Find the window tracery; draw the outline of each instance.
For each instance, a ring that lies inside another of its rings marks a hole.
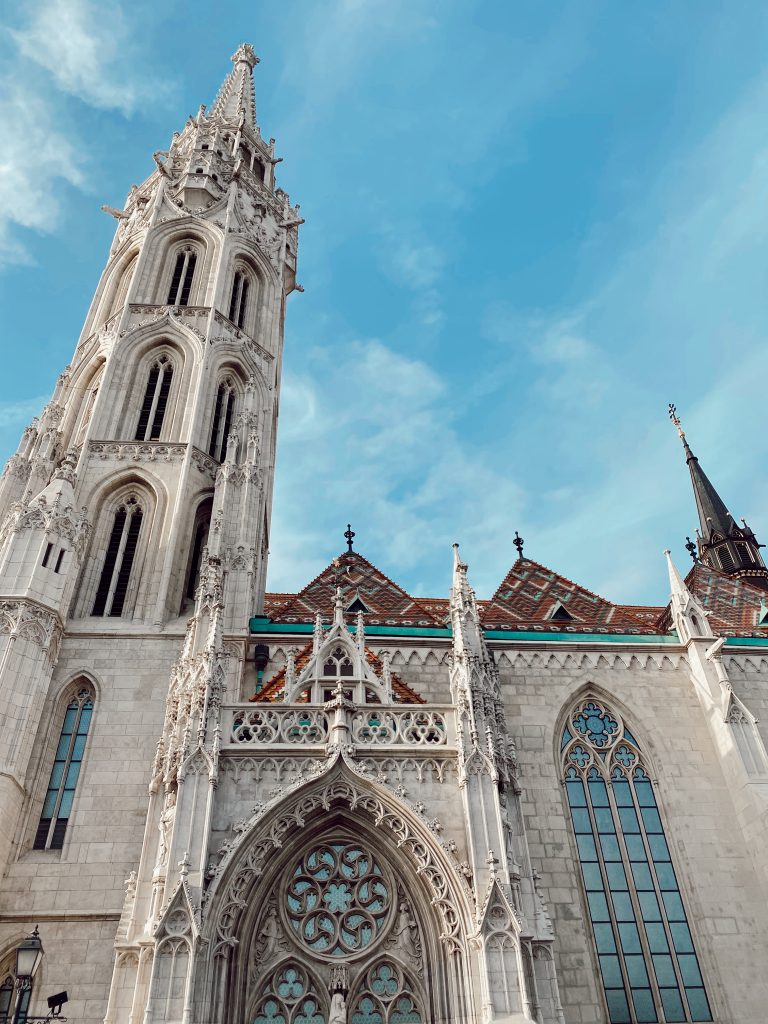
[[[336,831],[318,839],[296,859],[282,891],[276,892],[263,910],[250,955],[250,976],[256,984],[255,1011],[248,1017],[254,1024],[422,1024],[424,997],[415,977],[429,980],[424,968],[422,939],[408,897],[366,843]]]
[[[93,694],[89,688],[84,687],[68,702],[39,823],[33,845],[35,850],[61,849],[69,820],[93,711]]]
[[[208,452],[214,458],[222,462],[226,454],[227,444],[232,425],[235,410],[236,394],[235,383],[231,377],[225,377],[218,386],[214,408]]]
[[[234,274],[228,314],[228,319],[243,329],[248,303],[248,298],[250,287],[250,278],[242,267],[237,269]]]
[[[323,676],[332,678],[339,677],[349,677],[354,675],[354,668],[348,653],[343,647],[340,646],[333,649],[327,657],[323,666]]]
[[[672,860],[656,802],[650,774],[637,741],[614,709],[590,696],[572,708],[561,737],[562,768],[606,1002],[611,1024],[656,1024],[676,1022],[706,1022],[712,1018]]]
[[[176,259],[167,301],[168,305],[184,306],[188,305],[197,258],[197,251],[192,245],[185,245],[177,252]]]
[[[310,951],[328,957],[350,956],[364,951],[379,933],[389,919],[390,889],[380,867],[373,856],[356,843],[331,842],[318,845],[305,855],[294,869],[286,898],[288,920],[299,941]]]
[[[130,495],[116,510],[97,590],[91,614],[95,616],[121,616],[122,614],[140,533],[143,517],[143,510],[136,495]]]
[[[159,440],[167,406],[171,386],[173,378],[173,364],[167,354],[162,354],[155,360],[150,368],[136,431],[135,439],[140,441]]]

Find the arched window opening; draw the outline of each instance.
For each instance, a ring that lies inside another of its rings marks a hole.
[[[173,377],[173,366],[168,356],[164,354],[155,361],[150,369],[135,436],[136,441],[159,440],[164,418]]]
[[[120,616],[122,613],[142,522],[143,511],[136,497],[130,496],[116,511],[92,612],[96,616]]]
[[[346,650],[341,647],[337,647],[330,653],[325,662],[323,668],[323,677],[336,677],[343,676],[348,677],[353,675],[353,665]]]
[[[96,374],[89,388],[83,407],[80,420],[73,444],[78,445],[82,443],[84,439],[86,431],[91,420],[93,412],[100,388],[104,372],[103,367]]]
[[[725,573],[731,573],[735,571],[735,564],[731,553],[727,545],[723,545],[717,550],[722,568]]]
[[[420,1024],[424,1018],[411,982],[406,973],[394,959],[385,959],[366,973],[362,989],[355,997],[352,1002],[351,1024],[407,1024]]]
[[[206,517],[199,521],[195,530],[185,593],[186,598],[194,600],[197,587],[199,580],[202,557],[210,527],[210,510]]]
[[[122,308],[125,303],[130,285],[136,268],[138,257],[136,253],[122,272],[113,296],[107,319],[110,318]]]
[[[29,1006],[34,982],[25,983],[24,989],[16,990],[15,965],[5,964],[4,969],[0,971],[0,1024],[6,1024],[13,1019],[15,1024],[26,1024]]]
[[[72,809],[73,800],[81,766],[93,710],[93,696],[89,688],[83,688],[72,698],[67,707],[42,811],[33,846],[34,850],[61,849]]]
[[[227,443],[231,428],[235,409],[236,394],[235,385],[232,378],[227,377],[219,384],[214,409],[208,453],[218,460],[222,462],[226,454]]]
[[[255,159],[253,163],[252,168],[253,172],[258,180],[263,183],[265,179],[265,169],[263,164],[259,159]]]
[[[197,258],[197,253],[194,247],[187,245],[178,251],[167,301],[169,305],[185,306],[189,304],[189,299]],[[197,170],[201,172],[203,168]]]
[[[643,1024],[713,1021],[669,849],[656,802],[653,784],[638,744],[616,711],[592,696],[581,700],[571,711],[561,741],[562,767],[610,1024]]]
[[[241,270],[236,270],[234,275],[229,309],[228,318],[239,327],[242,328],[244,324],[246,312],[249,287],[249,277]]]
[[[326,1017],[322,1000],[306,970],[297,961],[288,961],[272,973],[263,986],[253,1019],[253,1024],[324,1024]]]

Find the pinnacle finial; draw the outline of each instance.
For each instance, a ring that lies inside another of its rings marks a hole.
[[[260,58],[256,55],[252,46],[250,43],[243,43],[238,48],[231,58],[232,63],[236,64],[240,62],[244,62],[248,64],[251,69],[260,62]]]
[[[695,564],[698,559],[697,548],[695,543],[691,540],[690,536],[686,536],[686,542],[685,547],[692,559]]]
[[[347,544],[348,549],[348,553],[353,553],[353,540],[356,535],[354,531],[351,530],[351,526],[348,522],[347,529],[344,534]]]
[[[681,440],[685,441],[685,434],[682,428],[681,421],[677,413],[676,405],[671,403],[668,405],[669,417],[677,430]]]
[[[522,559],[523,555],[524,540],[519,535],[518,531],[515,531],[515,537],[513,543],[518,553],[518,558]]]

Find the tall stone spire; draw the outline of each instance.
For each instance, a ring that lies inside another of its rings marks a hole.
[[[255,93],[253,78],[253,68],[260,62],[250,43],[242,43],[231,58],[234,66],[225,79],[219,91],[212,113],[220,115],[227,122],[238,123],[242,114],[245,123],[249,128],[256,129],[256,116]]]
[[[742,518],[742,526],[737,525],[715,488],[703,470],[691,449],[674,405],[669,405],[669,414],[683,445],[692,483],[700,524],[697,534],[699,559],[713,568],[735,577],[745,578],[750,582],[768,588],[768,572],[759,551],[760,546],[753,532]]]

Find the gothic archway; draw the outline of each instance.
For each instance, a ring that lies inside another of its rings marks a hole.
[[[293,792],[243,838],[211,894],[202,934],[208,941],[198,964],[195,988],[196,1018],[221,1024],[327,1024],[334,1020],[333,993],[343,993],[348,1021],[363,1024],[422,1024],[450,1017],[461,1021],[471,1000],[466,938],[470,907],[446,853],[415,814],[377,784],[360,778],[338,763],[332,771]]]

